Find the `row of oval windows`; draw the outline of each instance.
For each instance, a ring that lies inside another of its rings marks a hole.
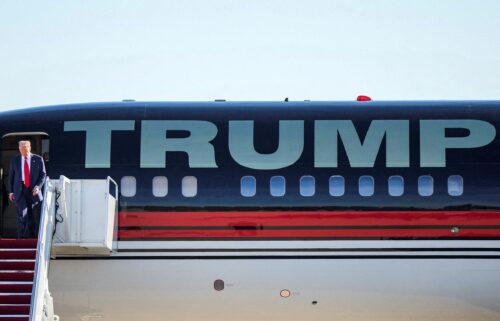
[[[136,178],[133,176],[125,176],[121,178],[120,187],[120,192],[123,197],[132,197],[136,195],[137,185]],[[154,197],[165,197],[168,193],[168,181],[167,177],[163,176],[155,176],[152,181],[152,189]],[[195,197],[197,194],[197,178],[193,176],[185,176],[182,180],[181,187],[182,195],[185,197]]]
[[[375,182],[373,176],[365,175],[359,178],[358,185],[358,191],[359,195],[367,197],[374,195],[375,189]],[[338,197],[345,195],[345,180],[343,176],[336,175],[329,177],[329,195]],[[388,178],[388,192],[390,196],[398,197],[404,195],[404,177],[395,175]],[[314,196],[316,191],[315,177],[311,176],[301,176],[299,186],[300,195],[307,197]],[[418,178],[418,194],[421,196],[431,196],[434,192],[434,181],[432,176],[428,175],[423,175]],[[284,196],[286,192],[286,179],[282,176],[273,176],[270,180],[270,195],[278,197]],[[448,194],[451,196],[461,196],[463,193],[463,178],[459,175],[452,175],[448,177]],[[241,180],[241,195],[247,197],[252,197],[256,195],[256,181],[254,176],[244,176]]]
[[[367,197],[374,195],[375,189],[375,182],[373,176],[365,175],[359,178],[358,185],[358,191],[359,195]],[[337,175],[329,177],[329,195],[338,197],[345,195],[345,180],[343,176]],[[256,195],[257,187],[255,176],[243,176],[240,182],[240,191],[242,196],[247,197],[252,197]],[[315,196],[316,190],[315,177],[307,175],[300,178],[299,188],[300,194],[305,197]],[[404,195],[404,177],[395,175],[388,178],[388,192],[390,196],[398,197]],[[423,175],[418,177],[418,194],[421,196],[431,196],[434,192],[434,181],[432,176],[428,175]],[[274,176],[270,178],[270,195],[277,197],[283,197],[286,193],[286,179],[282,176]],[[452,175],[448,177],[447,187],[449,196],[461,196],[463,193],[463,178],[459,175]],[[165,197],[168,193],[168,179],[163,176],[155,176],[152,181],[152,189],[154,197]],[[193,197],[197,195],[197,178],[193,176],[187,176],[182,179],[181,188],[182,195],[185,197]],[[121,195],[125,197],[133,197],[136,193],[136,179],[132,176],[124,176],[121,180]]]

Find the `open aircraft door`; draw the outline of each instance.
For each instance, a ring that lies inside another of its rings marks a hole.
[[[9,188],[8,188],[10,164],[12,157],[19,154],[18,142],[21,140],[29,140],[31,143],[31,151],[33,154],[37,154],[43,157],[47,168],[49,157],[49,134],[42,132],[17,132],[13,133],[9,133],[3,136],[1,141],[0,156],[1,161],[0,166],[0,236],[6,238],[16,238],[16,212],[15,205],[11,202],[8,199]]]

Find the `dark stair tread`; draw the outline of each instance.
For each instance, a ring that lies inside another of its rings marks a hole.
[[[26,284],[10,283],[12,284],[0,284],[0,293],[31,293],[32,291],[33,285],[32,283]]]
[[[36,250],[34,249],[0,249],[0,259],[35,259],[36,257]]]
[[[0,271],[3,270],[34,270],[35,266],[35,261],[0,261]]]
[[[31,302],[31,294],[0,294],[0,304],[30,304]]]
[[[1,271],[0,274],[0,281],[33,281],[34,277],[34,272],[9,272]]]
[[[0,306],[0,315],[29,315],[30,311],[30,305],[7,305],[3,306]]]
[[[29,316],[4,316],[6,317],[0,316],[0,321],[29,321]]]
[[[10,239],[0,238],[0,248],[23,248],[36,249],[37,247],[37,239]]]

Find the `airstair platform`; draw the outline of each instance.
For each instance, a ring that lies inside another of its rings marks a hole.
[[[58,321],[59,317],[54,312],[53,298],[49,290],[49,268],[50,260],[60,255],[68,256],[97,255],[110,255],[116,248],[116,235],[115,230],[117,215],[117,205],[118,185],[109,177],[104,180],[71,180],[63,176],[56,180],[46,179],[40,218],[40,226],[38,239],[0,239],[0,321]]]

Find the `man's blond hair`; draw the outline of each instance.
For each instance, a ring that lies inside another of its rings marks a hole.
[[[19,140],[18,146],[24,145],[26,144],[30,146],[31,146],[31,142],[28,140],[21,140],[20,142]]]

